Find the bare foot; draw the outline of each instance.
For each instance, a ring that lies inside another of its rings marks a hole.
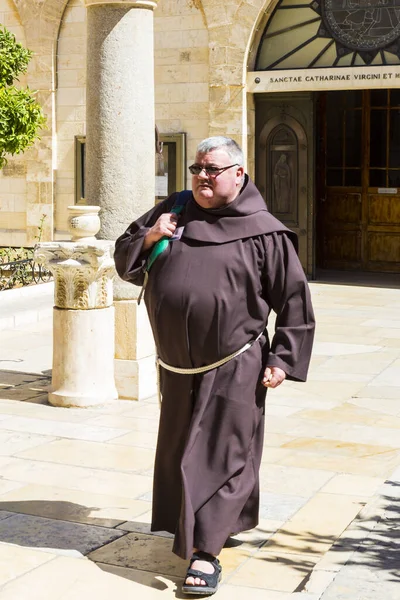
[[[192,569],[200,571],[207,574],[213,574],[215,569],[211,562],[202,560],[195,560],[191,566]],[[205,586],[207,585],[205,581],[199,578],[188,577],[185,581],[185,585],[200,586]]]

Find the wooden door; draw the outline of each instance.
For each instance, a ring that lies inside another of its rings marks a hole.
[[[281,110],[278,116],[271,116],[263,125],[258,136],[259,144],[257,158],[256,183],[267,204],[270,211],[275,216],[290,229],[297,234],[299,242],[299,258],[306,273],[311,271],[308,268],[308,238],[307,234],[308,224],[308,150],[306,132],[298,120]]]
[[[400,90],[367,90],[359,91],[328,92],[318,95],[318,127],[319,147],[317,155],[317,253],[319,265],[326,268],[373,271],[400,272]]]

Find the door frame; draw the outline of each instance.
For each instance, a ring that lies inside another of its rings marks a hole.
[[[315,258],[314,240],[315,236],[314,209],[314,166],[315,162],[314,147],[315,142],[314,105],[314,94],[307,92],[255,95],[256,134],[255,139],[256,157],[256,183],[268,205],[268,177],[273,175],[268,172],[267,142],[270,135],[277,126],[281,125],[288,126],[293,132],[297,140],[298,170],[298,221],[304,225],[296,227],[287,222],[287,226],[298,234],[300,243],[304,249],[301,253],[303,267],[308,277],[313,278],[315,273]]]

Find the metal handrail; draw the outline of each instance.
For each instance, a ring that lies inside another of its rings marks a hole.
[[[2,262],[0,257],[0,291],[18,287],[22,287],[37,283],[50,281],[52,278],[52,273],[33,261],[33,256],[29,258],[19,258],[16,260],[9,260],[13,253],[17,253],[15,249],[10,248],[5,255],[7,262]],[[33,249],[22,249],[27,254],[33,253]]]

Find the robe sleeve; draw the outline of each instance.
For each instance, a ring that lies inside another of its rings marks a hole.
[[[124,280],[142,287],[144,280],[144,269],[147,259],[151,252],[152,248],[145,251],[142,250],[144,239],[150,228],[154,225],[161,214],[170,211],[175,202],[176,194],[174,194],[146,213],[141,217],[132,223],[128,228],[115,242],[114,259],[117,272],[120,277]]]
[[[315,321],[308,284],[303,270],[292,242],[286,233],[274,233],[264,237],[265,251],[264,292],[265,298],[269,305],[277,314],[274,334],[267,362],[268,367],[276,366],[285,371],[287,379],[297,381],[306,381],[314,337]]]

